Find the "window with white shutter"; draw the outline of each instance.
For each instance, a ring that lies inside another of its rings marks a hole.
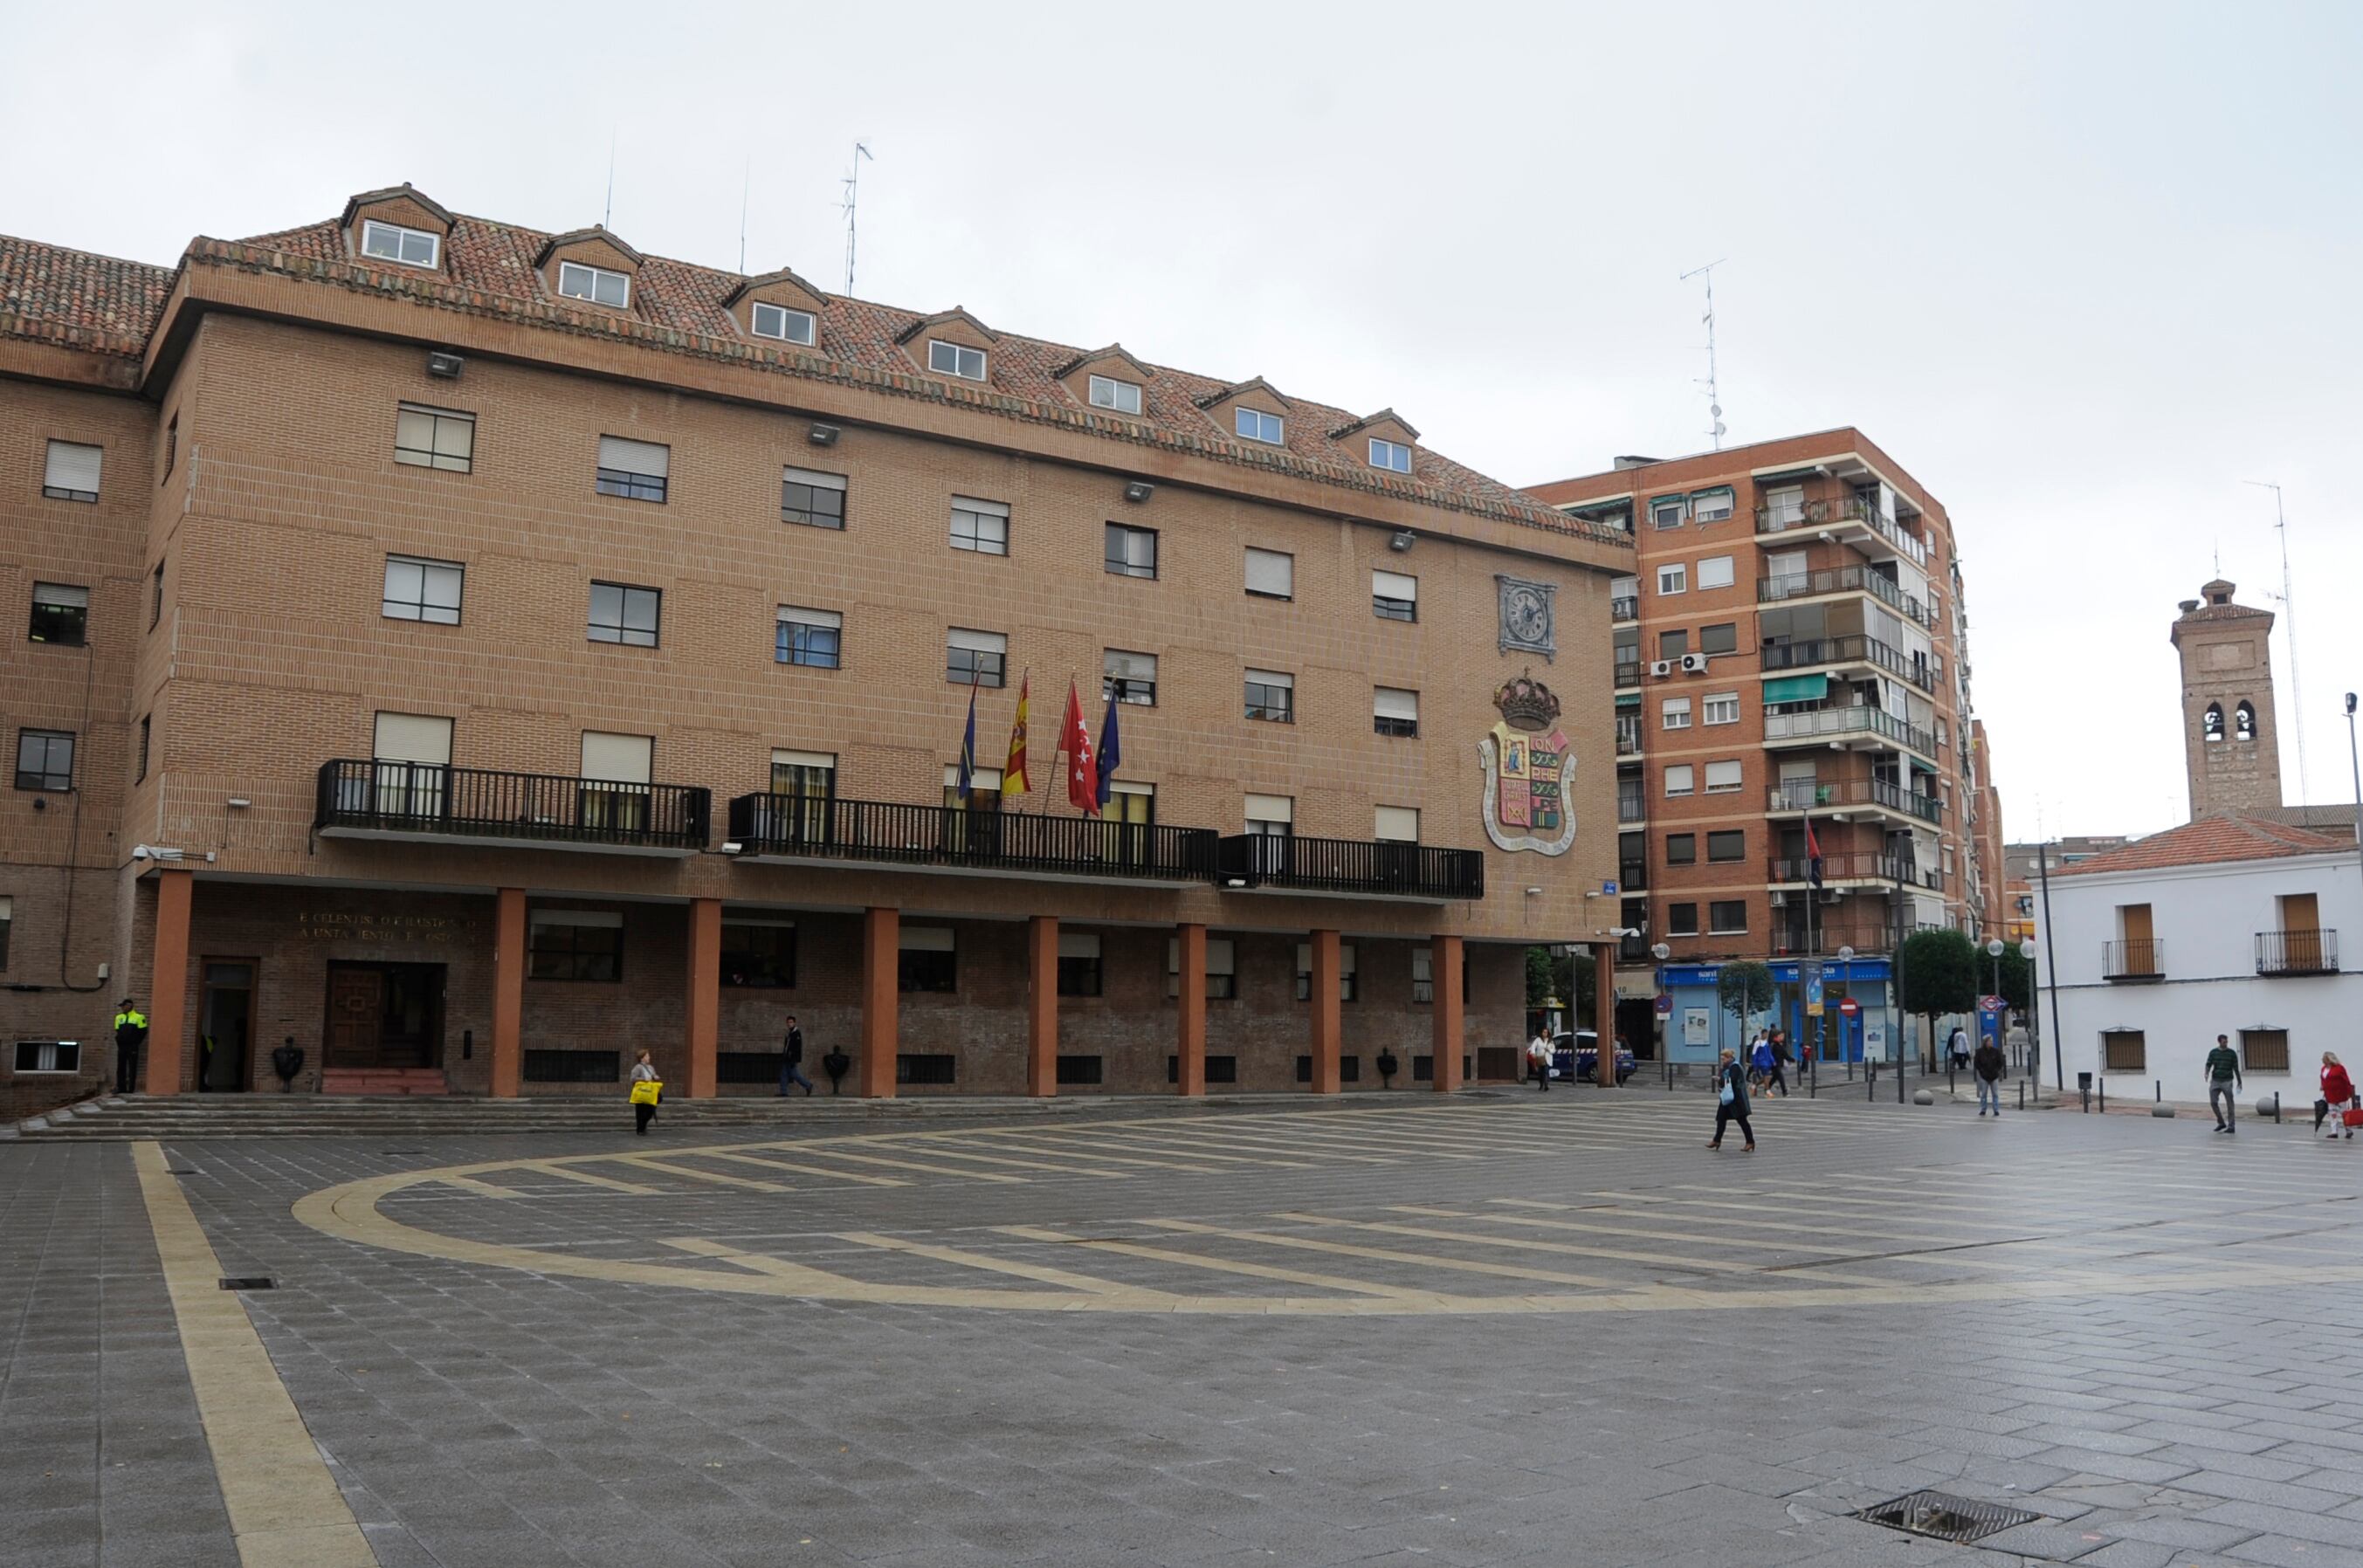
[[[1246,553],[1246,591],[1250,595],[1284,600],[1292,599],[1292,578],[1293,556],[1287,553],[1248,547]]]
[[[1372,573],[1372,599],[1374,614],[1381,618],[1409,623],[1417,620],[1417,579],[1409,575],[1375,569]]]
[[[1415,690],[1378,687],[1374,689],[1373,725],[1375,734],[1398,738],[1415,738],[1419,732],[1419,694]]]
[[[595,488],[600,494],[663,503],[668,495],[670,447],[666,446],[606,436],[600,436]]]
[[[42,494],[50,499],[94,502],[99,497],[103,460],[103,447],[51,440],[48,444]]]
[[[1380,842],[1414,844],[1419,841],[1420,812],[1418,809],[1381,805],[1375,808],[1373,838]]]

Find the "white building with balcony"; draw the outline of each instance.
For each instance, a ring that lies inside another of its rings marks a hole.
[[[2070,1090],[2080,1072],[2091,1072],[2124,1099],[2150,1099],[2161,1084],[2167,1100],[2204,1101],[2203,1062],[2220,1032],[2241,1054],[2247,1104],[2278,1089],[2286,1109],[2310,1109],[2324,1051],[2336,1052],[2351,1069],[2363,1063],[2363,972],[2341,951],[2341,932],[2363,936],[2363,856],[2352,837],[2312,832],[2261,816],[2224,812],[2119,847],[2051,873],[2047,927],[2038,931],[2043,990],[2056,994],[2059,1058]],[[2040,998],[2046,1032],[2051,1032],[2054,994]]]

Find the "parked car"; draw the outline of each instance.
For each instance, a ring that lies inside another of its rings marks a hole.
[[[1556,1035],[1550,1073],[1554,1078],[1570,1081],[1597,1081],[1597,1043],[1595,1031],[1587,1029]],[[1619,1049],[1614,1053],[1615,1082],[1620,1086],[1627,1081],[1635,1069],[1636,1059],[1630,1049]]]

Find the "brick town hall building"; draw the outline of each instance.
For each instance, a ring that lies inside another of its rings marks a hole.
[[[1017,336],[957,307],[927,315],[824,293],[787,270],[749,277],[647,255],[599,227],[553,235],[453,214],[407,186],[355,196],[336,219],[239,242],[199,237],[170,270],[0,238],[0,598],[28,634],[0,641],[14,789],[0,794],[0,1085],[18,1110],[85,1094],[110,1072],[109,1015],[128,992],[150,1014],[150,1092],[276,1088],[270,1053],[289,1037],[307,1053],[297,1090],[402,1078],[467,1093],[608,1093],[642,1046],[677,1094],[767,1091],[791,1012],[819,1059],[843,1051],[853,1093],[1374,1088],[1381,1049],[1423,1088],[1515,1072],[1528,944],[1614,938],[1615,836],[1610,584],[1635,570],[1630,534],[1563,513],[1435,454],[1392,409],[1358,416],[1255,379],[1229,381]],[[1071,682],[1097,746],[1111,696],[1121,729],[1104,814],[1070,805],[1058,745]],[[999,787],[1019,688],[1030,679],[1029,795]],[[965,795],[957,777],[971,693],[978,737]]]

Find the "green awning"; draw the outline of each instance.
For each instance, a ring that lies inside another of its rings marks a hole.
[[[1816,701],[1824,699],[1827,695],[1828,677],[1825,674],[1813,674],[1775,679],[1765,682],[1762,692],[1762,701],[1767,703]]]
[[[1632,708],[1638,709],[1641,705],[1641,698],[1639,692],[1615,694],[1614,706],[1619,709]]]

